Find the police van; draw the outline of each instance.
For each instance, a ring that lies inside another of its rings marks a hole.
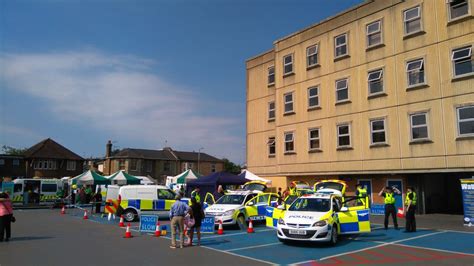
[[[59,179],[13,179],[14,187],[14,192],[12,196],[12,203],[17,206],[22,205],[53,205],[57,199],[57,194],[58,190],[63,190],[64,182]]]
[[[109,185],[107,189],[106,201],[117,200],[118,206],[117,215],[123,215],[125,220],[129,222],[136,220],[142,212],[152,212],[169,211],[175,201],[176,193],[167,187],[159,185],[128,185],[119,187],[117,186]],[[180,200],[188,204],[189,204],[189,198],[184,198]]]
[[[343,202],[343,198],[339,194],[316,193],[311,195],[304,195],[295,200],[287,210],[280,208],[275,212],[280,216],[277,221],[277,237],[282,242],[297,241],[328,242],[334,245],[338,242],[338,235],[366,233],[371,231],[370,227],[369,210],[366,206],[357,206],[349,207],[350,202]]]

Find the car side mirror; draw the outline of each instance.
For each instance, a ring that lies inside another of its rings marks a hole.
[[[345,207],[343,207],[339,210],[342,212],[347,212],[348,210],[348,208],[344,206]]]
[[[253,206],[256,204],[252,201],[251,201],[246,204],[249,206]]]
[[[285,210],[285,205],[280,205],[276,208],[280,210]]]

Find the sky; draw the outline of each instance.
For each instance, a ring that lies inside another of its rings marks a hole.
[[[20,148],[30,147],[48,136],[84,158],[104,156],[106,140],[112,140],[115,148],[161,149],[167,147],[183,151],[201,151],[220,158],[227,158],[238,164],[244,164],[246,151],[246,83],[245,60],[272,48],[274,41],[363,2],[358,0],[128,0],[0,0],[0,144]]]

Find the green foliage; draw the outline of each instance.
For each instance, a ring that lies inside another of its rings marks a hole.
[[[224,166],[224,171],[227,172],[234,174],[240,174],[241,170],[241,168],[240,166],[235,164],[227,159],[228,158],[223,158]]]
[[[27,150],[27,148],[22,148],[18,149],[10,146],[4,145],[2,147],[2,153],[9,155],[13,155],[18,156],[23,155]]]

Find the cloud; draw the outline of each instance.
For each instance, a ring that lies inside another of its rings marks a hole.
[[[73,123],[82,121],[81,126],[91,126],[98,131],[110,131],[120,138],[143,141],[151,146],[145,148],[155,148],[166,140],[173,147],[190,150],[205,147],[206,152],[220,157],[227,156],[239,162],[243,162],[243,138],[235,130],[244,125],[241,115],[233,114],[231,110],[216,110],[215,115],[205,115],[201,108],[210,108],[214,104],[200,95],[197,90],[193,90],[168,82],[153,71],[154,61],[130,55],[113,55],[98,51],[69,51],[60,52],[29,54],[15,54],[9,53],[0,55],[0,74],[7,88],[43,100],[50,112],[63,121]]]

